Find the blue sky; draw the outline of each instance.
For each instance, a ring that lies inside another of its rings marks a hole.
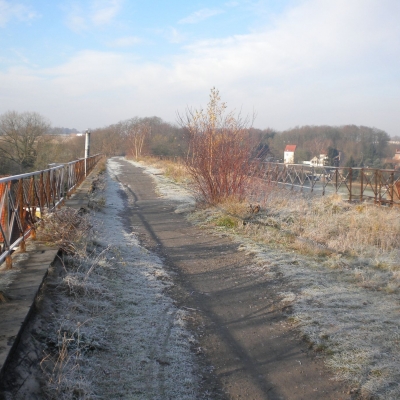
[[[374,126],[394,135],[400,135],[400,0],[290,0],[184,1],[86,0],[80,1],[0,0],[0,114],[9,110],[38,112],[49,119],[54,126],[75,127],[80,130],[104,126],[135,116],[158,116],[169,122],[176,122],[176,112],[184,113],[186,106],[197,108],[207,105],[209,90],[215,86],[230,109],[242,110],[245,114],[257,113],[254,126],[261,128],[287,129],[299,125],[335,125],[350,124]]]

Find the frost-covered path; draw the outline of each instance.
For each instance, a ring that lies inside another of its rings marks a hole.
[[[214,367],[214,374],[228,398],[265,399],[343,399],[350,398],[346,390],[340,383],[332,381],[321,360],[315,357],[287,323],[277,294],[288,284],[283,277],[270,278],[252,265],[253,259],[237,250],[237,245],[225,237],[218,237],[194,227],[177,211],[185,208],[172,195],[162,199],[156,195],[153,179],[141,169],[122,159],[112,159],[109,163],[109,170],[121,184],[120,197],[125,201],[122,213],[119,202],[117,214],[123,221],[125,231],[138,233],[141,242],[146,248],[160,256],[174,282],[166,285],[164,291],[174,298],[180,308],[188,311],[184,318],[175,307],[167,326],[176,326],[179,319],[185,318],[191,322],[195,338],[186,332],[181,338],[181,342],[193,340],[201,355]],[[151,377],[159,373],[170,374],[172,369],[168,357],[154,363],[154,355],[144,355]],[[151,275],[160,274],[159,279],[154,280],[154,285],[164,285],[164,270],[156,267]],[[207,395],[211,398],[223,398],[222,394],[211,387]],[[165,307],[165,315],[174,305]],[[157,315],[153,325],[158,326]],[[164,396],[148,398],[170,398]],[[165,336],[169,337],[168,327]]]
[[[113,300],[105,305],[105,312],[98,321],[99,327],[104,327],[107,344],[106,351],[98,352],[92,357],[93,373],[92,379],[98,395],[105,399],[191,399],[200,398],[198,374],[195,365],[195,359],[191,349],[194,339],[185,327],[186,313],[175,306],[173,300],[164,293],[173,283],[159,258],[140,246],[135,236],[124,223],[125,204],[119,183],[113,179],[118,172],[118,165],[110,161],[105,194],[107,206],[93,217],[98,244],[104,248],[109,248],[114,256],[109,262],[113,265],[107,273],[107,290]]]

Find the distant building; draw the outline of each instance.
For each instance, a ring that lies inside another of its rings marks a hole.
[[[296,149],[296,145],[286,145],[284,152],[284,163],[287,164],[294,164],[294,154]]]
[[[310,161],[303,161],[303,164],[313,166],[325,166],[327,162],[328,158],[329,157],[325,154],[321,154],[318,156],[313,157]]]
[[[400,162],[400,149],[396,149],[396,152],[393,158],[394,161],[396,162]]]

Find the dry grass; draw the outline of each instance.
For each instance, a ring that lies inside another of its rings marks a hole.
[[[47,383],[44,391],[48,399],[93,399],[93,394],[89,383],[80,370],[82,354],[84,347],[81,342],[82,336],[79,324],[77,328],[74,332],[70,333],[61,328],[57,333],[58,334],[56,347],[56,351],[52,353],[48,353],[41,361],[40,365],[47,379]]]
[[[330,257],[330,262],[326,263],[332,268],[355,264],[362,259],[363,263],[374,269],[375,274],[388,274],[386,279],[390,278],[390,291],[400,287],[400,263],[398,257],[400,253],[400,226],[399,209],[393,208],[381,207],[369,204],[349,204],[336,195],[321,197],[302,196],[298,193],[276,188],[268,191],[266,198],[257,198],[262,206],[257,214],[252,214],[249,203],[243,202],[229,202],[223,203],[217,208],[201,211],[209,214],[207,221],[215,223],[225,216],[238,217],[242,222],[235,225],[237,233],[244,234],[262,243],[272,244],[295,250],[305,255]],[[365,281],[367,277],[366,273],[358,268],[355,274]]]
[[[149,166],[151,166],[160,170],[162,174],[176,183],[182,184],[186,184],[191,182],[191,177],[187,170],[185,165],[181,163],[178,158],[175,162],[169,159],[161,159],[156,157],[148,156],[144,156],[139,158],[139,160],[134,160]],[[127,157],[128,161],[131,158]]]
[[[80,210],[76,210],[68,207],[64,207],[52,213],[49,213],[43,216],[42,222],[38,229],[37,236],[38,240],[58,246],[63,251],[72,254],[85,254],[87,244],[91,234],[91,227],[88,219]]]
[[[99,161],[98,166],[98,170],[99,174],[104,174],[106,172],[107,168],[107,159],[104,157]]]
[[[276,274],[282,274],[287,280],[286,291],[281,293],[283,304],[292,306],[291,320],[298,328],[311,347],[325,357],[327,365],[335,372],[337,378],[351,382],[361,398],[400,399],[400,347],[398,295],[400,291],[400,225],[399,210],[367,204],[349,204],[337,196],[312,197],[266,185],[252,188],[251,201],[257,201],[261,206],[260,212],[256,214],[249,212],[249,203],[223,203],[216,207],[199,209],[189,218],[201,225],[210,226],[229,234],[240,243],[239,249],[255,257],[255,262],[251,269],[270,276],[273,280]]]
[[[40,363],[44,377],[43,391],[47,399],[92,399],[96,390],[93,384],[91,375],[92,371],[90,356],[93,352],[107,347],[106,338],[107,327],[99,325],[96,321],[109,307],[114,298],[113,294],[106,287],[103,275],[112,269],[113,262],[118,256],[118,250],[111,248],[99,248],[89,239],[78,253],[64,255],[62,259],[63,270],[56,287],[55,301],[58,307],[62,308],[63,312],[52,321],[50,328],[46,330],[46,346],[44,351],[45,355]],[[57,326],[57,330],[51,330]]]

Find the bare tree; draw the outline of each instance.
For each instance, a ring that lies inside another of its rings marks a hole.
[[[141,120],[137,118],[135,118],[125,121],[125,133],[127,141],[129,146],[129,150],[133,156],[137,159],[141,156],[143,148],[146,138],[150,135],[151,129],[150,124]]]
[[[179,124],[189,131],[189,148],[186,161],[186,165],[201,195],[210,203],[218,203],[228,198],[233,197],[240,200],[244,198],[246,188],[252,174],[252,166],[250,160],[254,145],[250,139],[249,130],[250,123],[247,118],[243,119],[232,112],[226,113],[226,104],[221,102],[218,89],[212,88],[210,98],[206,111],[188,109],[185,116],[178,115]]]
[[[38,139],[43,135],[47,133],[50,128],[49,122],[39,114],[34,112],[29,112],[19,113],[14,111],[10,111],[0,116],[0,155],[5,158],[15,163],[19,166],[20,172],[28,170],[34,167],[37,156],[37,147]]]

